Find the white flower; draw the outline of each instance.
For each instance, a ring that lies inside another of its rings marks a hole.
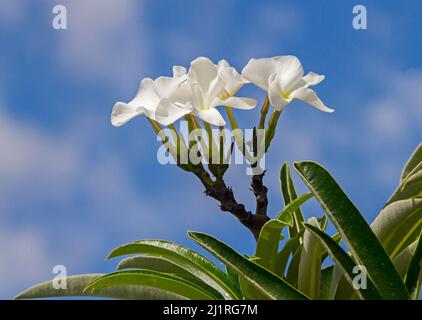
[[[199,57],[193,61],[187,74],[187,80],[180,85],[176,91],[177,103],[172,105],[161,105],[159,108],[160,114],[165,114],[166,112],[173,113],[173,109],[182,107],[212,125],[221,126],[225,125],[225,121],[220,113],[216,108],[218,106],[224,106],[241,109],[253,109],[256,105],[256,99],[234,97],[234,95],[247,81],[240,76],[227,62],[223,60],[217,65],[207,58],[203,57]]]
[[[221,77],[225,84],[224,88],[226,96],[234,96],[240,89],[243,85],[251,82],[247,80],[239,74],[235,68],[231,67],[227,61],[223,59],[218,62],[217,67],[218,73],[220,77]]]
[[[281,110],[294,99],[298,99],[304,101],[322,111],[331,112],[335,110],[326,107],[313,90],[308,87],[319,84],[325,77],[321,75],[311,72],[304,76],[303,68],[298,58],[294,56],[277,56],[279,57],[256,59],[251,59],[242,71],[242,75],[247,79],[259,87],[268,92],[269,100],[276,110]]]
[[[135,117],[144,114],[149,118],[158,122],[163,125],[168,125],[191,111],[177,104],[179,91],[177,90],[181,83],[186,82],[186,69],[182,67],[173,67],[173,77],[159,77],[154,80],[146,78],[141,81],[140,87],[134,99],[128,103],[118,102],[114,105],[111,117],[112,124],[117,127],[123,125]],[[165,110],[165,113],[161,115],[160,110]]]

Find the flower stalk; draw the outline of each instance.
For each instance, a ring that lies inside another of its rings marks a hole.
[[[269,147],[274,137],[278,122],[282,112],[282,110],[278,111],[279,110],[274,110],[269,121],[268,126],[268,127],[265,132],[265,151],[266,153]]]
[[[267,95],[261,109],[261,114],[258,126],[258,129],[264,129],[265,127],[265,122],[267,114],[269,110],[270,102],[268,96],[269,95]]]

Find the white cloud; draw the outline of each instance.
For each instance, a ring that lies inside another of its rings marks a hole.
[[[68,29],[60,32],[58,52],[60,61],[66,70],[77,79],[96,79],[100,78],[118,87],[133,87],[133,83],[138,83],[143,74],[142,69],[147,63],[149,47],[143,22],[143,2],[134,0],[74,0],[62,2],[67,7],[68,22]]]
[[[375,76],[374,80],[379,82],[380,92],[370,99],[367,104],[363,107],[367,118],[365,130],[365,136],[367,137],[363,142],[369,157],[371,158],[372,167],[369,172],[377,182],[384,186],[389,186],[390,189],[397,184],[400,171],[410,153],[406,155],[403,151],[417,146],[408,145],[409,141],[415,140],[415,136],[422,136],[422,92],[420,89],[422,86],[422,71],[418,70],[397,70],[397,65],[392,68],[390,64],[388,69],[384,68],[379,69],[378,75]],[[381,162],[379,161],[382,154],[384,155]]]
[[[25,9],[25,5],[24,1],[18,0],[2,0],[1,4],[0,17],[0,25],[7,26],[14,26],[22,21],[23,16],[24,18]]]
[[[0,264],[0,270],[1,294],[0,298],[11,299],[16,292],[16,288],[23,288],[23,286],[28,285],[28,281],[33,281],[33,283],[44,280],[52,275],[51,271],[53,264],[51,257],[47,250],[45,239],[40,232],[33,230],[18,230],[10,231],[2,227],[0,230],[0,251],[4,255]]]
[[[117,235],[133,237],[150,232],[162,230],[170,235],[173,225],[164,223],[156,218],[154,207],[139,192],[119,157],[110,152],[106,156],[96,157],[89,151],[94,146],[84,139],[89,133],[81,133],[79,126],[77,135],[72,134],[75,130],[71,130],[67,133],[49,133],[33,125],[15,120],[0,109],[0,148],[2,155],[0,159],[0,252],[8,252],[0,261],[0,281],[2,285],[2,298],[10,298],[19,290],[50,277],[52,265],[64,264],[74,270],[81,270],[94,263],[100,262],[106,253],[102,251],[109,238]]]
[[[242,43],[239,44],[240,48],[235,53],[240,60],[246,62],[252,57],[258,58],[258,57],[288,54],[290,52],[274,52],[274,42],[283,43],[287,49],[290,40],[300,36],[303,30],[304,24],[301,10],[296,6],[292,6],[284,4],[266,3],[262,2],[249,18],[254,20],[255,29],[247,31],[253,34],[242,38]]]
[[[368,102],[365,108],[369,112],[368,123],[368,127],[371,134],[377,134],[379,143],[396,142],[406,138],[414,133],[414,130],[420,130],[420,124],[422,120],[422,93],[420,89],[422,86],[422,71],[414,70],[402,71],[389,69],[380,72],[380,77],[377,79],[382,89],[382,93],[376,96]]]

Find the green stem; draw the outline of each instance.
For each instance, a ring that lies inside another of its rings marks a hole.
[[[262,106],[261,111],[261,115],[258,127],[258,129],[264,129],[265,125],[266,116],[269,110],[270,102],[268,96],[269,95],[267,95],[265,100]]]
[[[247,162],[253,163],[252,158],[248,151],[246,149],[244,138],[242,133],[239,128],[232,109],[228,107],[224,107],[229,120],[233,133],[236,133],[235,140],[236,143],[238,147],[242,152],[243,156],[249,161]]]
[[[268,126],[265,133],[265,152],[267,151],[275,134],[276,128],[282,111],[274,110],[272,115],[269,121]]]
[[[173,138],[176,143],[177,153],[177,163],[187,164],[187,158],[186,160],[187,152],[187,148],[184,139],[178,133],[174,125],[175,124],[171,124],[168,126],[171,131]]]
[[[200,142],[202,147],[202,153],[204,158],[209,162],[210,160],[208,149],[206,144],[203,138],[202,132],[202,128],[194,115],[190,114],[186,117],[188,117],[188,121],[192,122],[191,123],[192,128],[195,130],[201,130],[199,135],[197,136],[200,138]]]
[[[238,128],[238,125],[233,112],[232,108],[228,107],[224,107],[227,115],[228,116],[231,127],[233,130]]]
[[[174,159],[177,163],[178,156],[177,153],[177,149],[169,142],[164,132],[161,127],[157,122],[153,120],[148,118],[149,121],[153,129],[157,136],[158,136],[161,138],[162,142],[167,148]]]
[[[205,121],[203,121],[204,126],[208,136],[208,141],[209,153],[210,159],[213,159],[214,152],[215,150],[218,154],[218,149],[217,144],[216,144],[212,134],[212,129],[210,124]],[[214,163],[213,161],[212,163]]]

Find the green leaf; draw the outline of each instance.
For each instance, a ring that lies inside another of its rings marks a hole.
[[[420,186],[422,183],[422,170],[418,170],[417,172],[409,174],[409,176],[405,179],[401,188],[403,190],[412,186]],[[418,169],[422,169],[422,163],[420,163],[417,168]]]
[[[146,256],[135,256],[126,258],[119,262],[117,269],[119,270],[130,269],[146,269],[156,271],[158,272],[171,273],[183,276],[193,276],[192,274],[169,260],[162,257]]]
[[[239,283],[239,276],[236,271],[231,268],[232,267],[226,266],[226,271],[229,276],[232,277],[237,284]]]
[[[338,265],[343,271],[346,278],[352,286],[355,275],[353,271],[356,265],[356,264],[352,259],[334,240],[319,229],[314,226],[310,224],[304,224],[305,228],[311,232],[317,237],[319,238],[326,249]],[[367,288],[358,291],[361,298],[366,300],[381,299],[381,297],[370,279],[367,279]]]
[[[409,266],[405,279],[405,284],[413,299],[417,299],[419,291],[418,278],[419,280],[421,272],[422,256],[422,233],[421,233],[414,253]]]
[[[257,246],[255,256],[262,258],[261,261],[262,265],[280,276],[280,264],[277,265],[278,250],[281,232],[284,227],[289,226],[291,227],[294,223],[292,218],[295,210],[296,210],[308,200],[313,197],[312,193],[307,193],[292,201],[273,219],[267,222],[262,228],[257,242]],[[290,249],[295,250],[300,239],[298,243],[294,242],[290,242],[290,246],[296,245]]]
[[[108,258],[112,258],[124,255],[135,254],[142,254],[150,256],[160,257],[172,262],[216,289],[221,293],[225,295],[225,298],[237,299],[241,298],[241,294],[239,288],[234,280],[206,258],[198,253],[175,243],[159,240],[142,240],[121,246],[115,249],[109,254]]]
[[[404,279],[408,270],[410,263],[411,260],[415,251],[417,243],[417,241],[415,241],[406,248],[403,250],[394,258],[393,263],[400,276]]]
[[[411,171],[415,169],[415,167],[419,165],[422,161],[422,143],[420,143],[411,156],[408,161],[405,165],[401,175],[401,181],[403,181],[408,176]]]
[[[280,181],[282,196],[283,194],[284,203],[286,206],[297,198],[297,194],[292,179],[288,162],[285,162],[282,166],[280,172]],[[304,222],[303,214],[299,206],[294,211],[292,215],[294,220],[293,226],[289,228],[289,233],[291,239],[296,236],[302,227],[301,223]]]
[[[242,276],[240,274],[239,279],[240,286],[244,297],[247,300],[266,300],[268,299],[267,295],[264,294],[259,291],[257,291],[254,285],[249,281]],[[251,257],[250,260],[260,265],[263,265],[261,261],[263,259],[256,257]]]
[[[417,239],[418,236],[422,227],[422,199],[407,199],[394,202],[385,207],[379,214],[371,225],[371,228],[383,246],[385,250],[392,260],[397,254]]]
[[[396,201],[414,198],[422,198],[422,190],[421,186],[422,182],[422,142],[414,152],[411,157],[406,164],[403,170],[401,177],[400,184],[389,199],[386,204],[387,205]]]
[[[331,292],[332,282],[334,270],[334,266],[330,266],[321,270],[321,280],[320,291],[318,299],[321,300],[330,300],[331,296]]]
[[[257,291],[267,297],[267,299],[276,299],[285,300],[298,299],[302,300],[308,298],[277,276],[259,265],[247,259],[239,254],[227,245],[212,237],[206,234],[195,232],[188,232],[189,236],[196,242],[208,251],[227,266],[229,266],[256,288]]]
[[[298,272],[298,289],[312,299],[317,299],[319,295],[321,276],[321,262],[322,250],[320,240],[310,231],[306,230],[304,234]],[[320,227],[316,218],[314,217],[308,220],[308,224],[318,228]]]
[[[287,270],[286,278],[287,282],[291,284],[292,286],[297,287],[298,284],[299,266],[301,256],[301,252],[303,248],[303,245],[299,245],[294,252],[291,260]]]
[[[313,197],[313,194],[309,192],[304,194],[297,198],[293,200],[288,204],[285,207],[276,217],[275,219],[282,221],[286,221],[284,222],[290,221],[290,219],[286,220],[284,219],[287,219],[283,217],[286,217],[287,213],[290,213],[293,217],[295,212],[307,201]],[[294,224],[294,219],[293,222]]]
[[[66,279],[67,284],[66,289],[55,289],[53,286],[53,280],[36,285],[26,290],[14,298],[17,299],[32,299],[58,297],[96,297],[120,299],[162,300],[186,299],[182,296],[159,289],[140,286],[118,286],[96,290],[95,292],[85,292],[84,290],[87,285],[93,281],[100,278],[103,274],[87,274],[85,275],[67,276]]]
[[[277,255],[275,263],[275,273],[280,276],[284,278],[288,261],[291,255],[293,256],[297,249],[300,245],[301,238],[303,235],[304,231],[303,227],[300,232],[293,238],[288,239],[281,250]]]
[[[305,161],[294,164],[301,177],[310,189],[321,206],[342,236],[352,253],[365,267],[369,276],[372,280],[382,297],[386,299],[409,299],[409,295],[403,282],[385,251],[375,235],[358,210],[349,199],[330,174],[322,167],[315,162]]]
[[[265,223],[261,230],[258,238],[255,256],[260,258],[260,264],[265,267],[271,271],[275,272],[275,260],[277,255],[280,238],[282,229],[289,225],[279,220],[273,219]]]
[[[412,199],[421,198],[422,196],[421,179],[422,177],[418,174],[414,174],[415,178],[413,181],[413,175],[410,179],[411,179],[411,183],[406,183],[409,181],[405,179],[404,183],[400,184],[388,201],[387,200],[386,206],[396,201],[408,199]]]
[[[141,286],[159,289],[179,295],[189,299],[204,300],[224,299],[217,291],[210,291],[194,282],[191,279],[174,275],[145,270],[131,270],[129,271],[120,271],[108,274],[95,280],[88,285],[85,290],[87,292],[94,292],[98,289],[117,286]],[[209,290],[212,287],[208,287]]]

